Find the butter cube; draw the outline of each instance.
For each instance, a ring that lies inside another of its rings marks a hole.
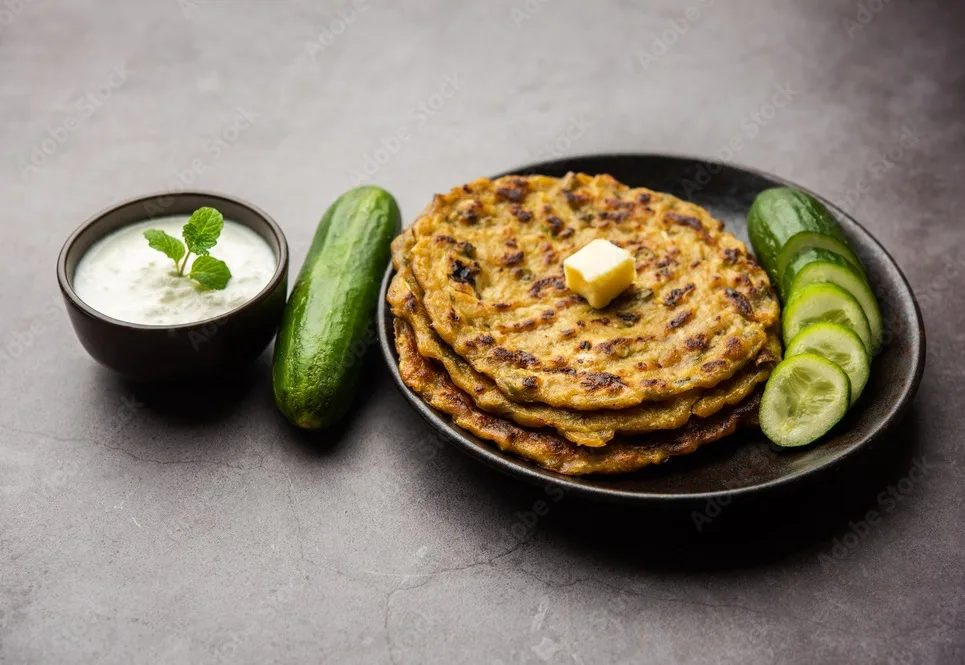
[[[608,241],[603,239],[595,239],[564,260],[564,269],[566,286],[586,299],[592,307],[599,309],[604,307],[633,283],[636,276],[635,264],[630,253]]]

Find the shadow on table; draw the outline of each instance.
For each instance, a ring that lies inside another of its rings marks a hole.
[[[271,397],[270,354],[266,352],[253,362],[229,374],[161,385],[133,382],[103,368],[97,382],[104,387],[92,396],[91,408],[99,411],[97,421],[103,425],[93,434],[98,443],[136,457],[156,461],[220,461],[240,458],[237,435],[244,427],[232,427],[274,411]]]
[[[904,419],[884,440],[844,462],[839,469],[791,489],[749,496],[721,505],[705,501],[685,506],[662,506],[636,508],[592,502],[567,496],[542,519],[539,527],[547,541],[585,552],[590,559],[614,559],[630,566],[698,571],[751,567],[792,555],[811,552],[815,555],[831,552],[836,536],[840,540],[850,529],[860,536],[864,527],[860,523],[874,509],[884,521],[900,500],[888,491],[902,493],[898,483],[908,483],[915,459],[920,457],[919,417],[913,407]]]
[[[215,422],[225,419],[245,408],[253,392],[270,385],[270,354],[265,353],[253,362],[232,372],[221,375],[192,379],[176,383],[154,384],[137,383],[103,369],[106,382],[114,385],[114,391],[126,395],[132,395],[139,408],[143,407],[171,422],[180,425],[194,425]]]

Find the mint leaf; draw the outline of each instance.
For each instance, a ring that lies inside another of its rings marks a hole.
[[[183,228],[182,233],[189,251],[201,256],[207,256],[211,248],[216,244],[222,230],[224,221],[223,216],[218,210],[210,207],[202,207],[195,211]]]
[[[153,229],[144,231],[143,235],[148,241],[150,247],[163,253],[174,261],[176,265],[185,254],[185,248],[181,241],[161,230]]]
[[[222,261],[210,256],[200,256],[194,260],[188,276],[208,288],[219,290],[224,289],[231,277],[231,273],[226,264]]]

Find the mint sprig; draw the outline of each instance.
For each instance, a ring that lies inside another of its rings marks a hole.
[[[225,288],[228,281],[231,277],[231,273],[226,264],[222,261],[210,256],[199,256],[193,263],[190,272],[188,276],[208,288],[220,290]]]
[[[144,232],[144,236],[148,241],[150,247],[162,252],[174,261],[178,266],[186,251],[184,246],[181,241],[161,230],[152,229]]]
[[[224,224],[223,216],[218,210],[208,207],[202,207],[194,212],[182,229],[183,242],[161,230],[153,229],[146,230],[143,235],[148,241],[150,247],[163,253],[174,261],[177,269],[177,275],[193,279],[206,288],[220,290],[224,289],[232,276],[225,262],[210,256],[209,250],[216,245]],[[191,267],[189,273],[185,275],[185,269],[191,253],[198,255]]]
[[[207,256],[211,248],[216,244],[223,227],[223,216],[218,210],[208,207],[203,207],[194,212],[183,228],[182,233],[189,251],[201,256]]]

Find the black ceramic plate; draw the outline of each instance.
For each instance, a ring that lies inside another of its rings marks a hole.
[[[860,449],[870,444],[899,419],[917,391],[924,367],[925,337],[920,311],[906,279],[885,249],[857,222],[825,199],[821,199],[839,220],[853,248],[863,262],[885,318],[885,347],[874,360],[867,389],[846,417],[821,441],[806,448],[780,449],[770,444],[758,430],[747,430],[704,447],[694,454],[672,458],[666,463],[626,475],[569,477],[546,471],[529,462],[506,453],[454,426],[447,416],[429,407],[401,382],[393,340],[391,313],[385,302],[385,293],[393,272],[390,267],[383,281],[378,319],[383,353],[403,395],[436,430],[464,451],[517,478],[544,486],[552,484],[584,497],[627,502],[690,500],[742,494],[784,486],[829,470]],[[631,187],[642,186],[671,193],[706,208],[749,246],[746,231],[746,213],[757,193],[772,186],[794,185],[777,177],[744,168],[690,158],[655,155],[600,155],[562,159],[523,167],[510,173],[562,176],[569,171],[611,175]]]

